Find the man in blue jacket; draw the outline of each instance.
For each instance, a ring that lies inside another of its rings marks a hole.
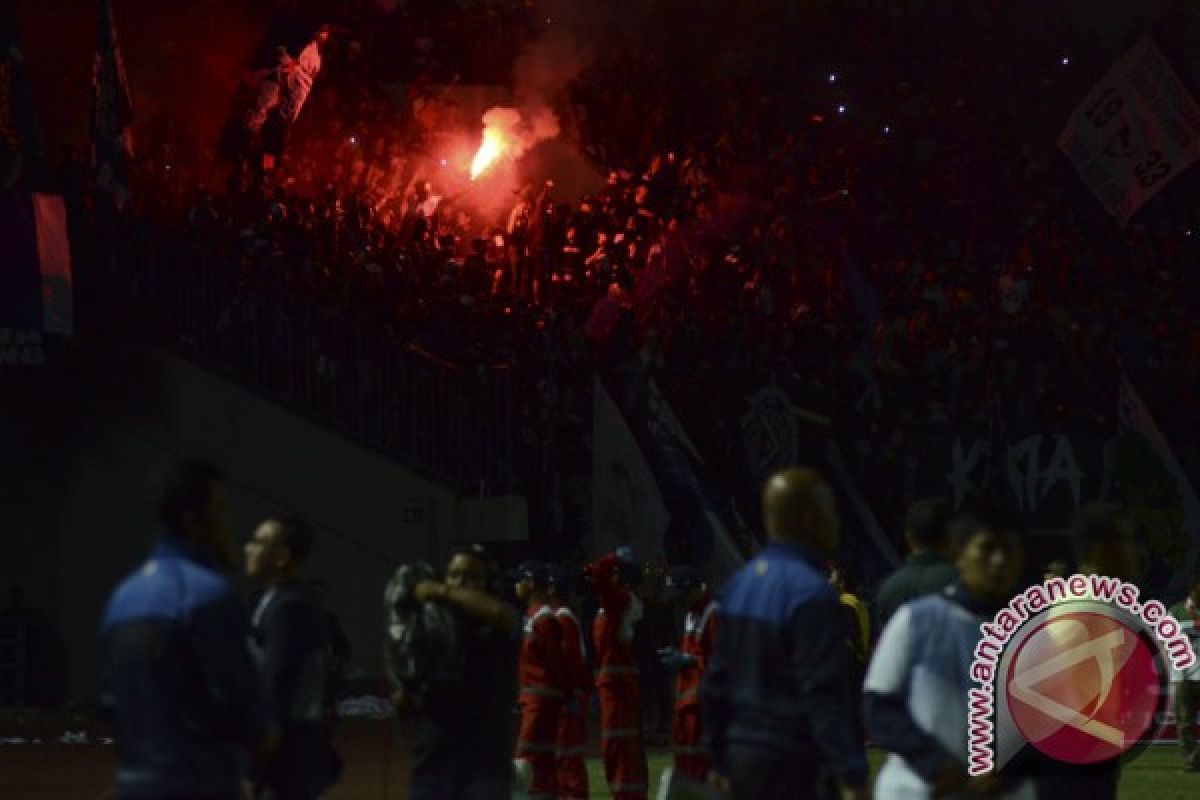
[[[794,467],[772,476],[765,487],[762,506],[769,545],[732,577],[721,598],[722,622],[702,689],[704,719],[718,784],[727,784],[736,800],[790,800],[797,798],[860,800],[866,797],[867,763],[863,742],[856,732],[857,701],[851,685],[851,652],[847,644],[846,616],[824,575],[823,563],[837,545],[840,523],[832,490],[816,472]]]
[[[249,654],[247,614],[227,575],[235,563],[231,527],[222,497],[220,472],[211,465],[188,461],[177,466],[168,479],[159,509],[164,532],[147,561],[121,583],[111,595],[102,621],[103,653],[101,703],[112,722],[118,753],[116,796],[122,800],[235,800],[241,796],[243,771],[251,755],[268,753],[277,737],[267,715],[261,684]]]

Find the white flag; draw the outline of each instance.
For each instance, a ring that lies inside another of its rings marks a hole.
[[[1079,175],[1109,212],[1124,225],[1134,213],[1159,192],[1174,176],[1184,171],[1200,157],[1200,109],[1151,39],[1143,37],[1093,88],[1072,115],[1058,140],[1058,147],[1071,159]]]
[[[1189,541],[1187,561],[1176,575],[1189,575],[1196,562],[1200,545],[1200,500],[1182,468],[1149,411],[1134,388],[1127,375],[1122,375],[1118,413],[1122,429],[1141,435],[1154,451],[1173,480],[1183,507],[1183,533]]]

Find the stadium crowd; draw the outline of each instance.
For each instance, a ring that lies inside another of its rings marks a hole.
[[[549,186],[526,185],[510,211],[492,219],[443,199],[437,171],[426,174],[428,139],[440,131],[473,127],[433,83],[476,72],[463,31],[511,46],[537,37],[527,11],[469,17],[435,15],[418,25],[406,9],[413,46],[389,49],[377,21],[397,19],[373,6],[359,11],[373,24],[335,45],[279,165],[266,176],[234,174],[229,192],[202,186],[209,162],[195,143],[160,141],[140,160],[134,207],[214,250],[207,280],[264,286],[296,336],[320,341],[319,319],[340,318],[382,340],[407,343],[458,364],[513,364],[531,377],[524,416],[533,428],[553,417],[563,443],[585,437],[591,369],[633,360],[710,396],[733,375],[750,386],[775,378],[807,407],[829,417],[876,512],[893,520],[914,497],[914,456],[931,427],[960,425],[1018,430],[1034,421],[1093,431],[1113,429],[1120,369],[1131,371],[1167,433],[1184,430],[1198,396],[1200,334],[1195,313],[1200,281],[1186,266],[1197,250],[1195,205],[1176,202],[1197,179],[1186,175],[1125,231],[1107,218],[1051,143],[1086,80],[1081,67],[1104,62],[1079,42],[1074,59],[1058,58],[1063,45],[1041,41],[1023,70],[995,57],[1008,40],[949,35],[979,22],[941,3],[920,14],[849,13],[825,22],[863,44],[825,75],[822,50],[747,61],[747,43],[776,25],[782,38],[796,23],[757,10],[713,40],[711,10],[683,23],[664,6],[624,41],[605,48],[556,98],[566,135],[609,173],[602,189],[569,204]],[[694,52],[660,34],[671,20],[692,27]],[[257,301],[241,305],[243,336],[262,326]],[[568,445],[565,454],[540,457],[543,468],[587,459]],[[406,78],[402,100],[383,76]],[[1198,457],[1185,443],[1181,457],[1193,471]],[[713,406],[714,425],[729,419],[728,408]],[[915,50],[933,54],[927,61],[904,58]]]
[[[178,130],[144,148],[132,185],[132,210],[122,219],[140,324],[187,350],[200,337],[223,340],[228,357],[250,338],[280,349],[263,371],[295,358],[316,362],[322,379],[382,391],[369,377],[392,346],[407,346],[467,369],[514,366],[530,453],[520,465],[562,562],[576,564],[581,530],[564,496],[588,470],[591,379],[628,364],[687,385],[719,426],[735,424],[716,388],[777,379],[850,445],[851,465],[879,517],[897,521],[919,493],[913,475],[927,429],[944,423],[1018,427],[1034,418],[1112,430],[1121,369],[1135,373],[1168,432],[1183,430],[1200,392],[1200,334],[1194,205],[1171,202],[1196,184],[1187,175],[1125,231],[1106,219],[1050,142],[1088,79],[1070,72],[1089,58],[1043,47],[1024,71],[990,55],[1005,43],[956,34],[973,19],[956,4],[930,3],[937,13],[885,16],[859,9],[824,21],[858,45],[851,55],[777,46],[803,21],[755,3],[712,40],[719,2],[683,15],[668,1],[639,23],[641,36],[606,48],[555,98],[566,135],[607,175],[598,191],[568,203],[551,182],[529,181],[497,219],[440,200],[437,174],[423,174],[430,136],[445,127],[472,127],[435,88],[462,75],[499,74],[539,34],[531,4],[494,4],[469,19],[432,4],[356,4],[365,22],[336,41],[283,157],[267,171],[247,161],[217,181],[206,149]],[[855,675],[866,682],[865,728],[891,754],[880,784],[889,791],[1024,797],[1082,790],[1115,797],[1116,765],[1059,777],[1034,759],[1012,783],[969,781],[955,754],[966,732],[913,718],[912,703],[959,709],[961,696],[909,697],[915,665],[900,657],[919,639],[940,655],[957,652],[942,636],[968,636],[1017,586],[1023,545],[1017,522],[978,508],[934,536],[941,597],[903,606],[872,660],[873,622],[842,639],[831,619],[866,620],[843,569],[837,593],[824,587],[839,528],[832,490],[812,472],[773,476],[762,499],[769,546],[751,565],[802,597],[764,613],[752,568],[730,579],[715,645],[707,628],[707,587],[689,603],[691,639],[656,655],[686,678],[672,731],[681,775],[723,783],[739,797],[787,797],[799,785],[847,798],[864,797],[867,773]],[[413,659],[393,668],[397,705],[429,723],[417,740],[415,796],[459,797],[475,777],[478,796],[503,797],[511,780],[510,739],[471,716],[478,707],[505,719],[508,681],[520,681],[521,724],[516,754],[529,765],[533,794],[552,798],[578,777],[579,713],[592,687],[599,693],[606,777],[615,797],[644,797],[648,789],[638,691],[655,696],[634,627],[651,601],[629,552],[606,555],[586,573],[599,608],[591,644],[599,679],[565,668],[562,578],[542,563],[524,564],[514,579],[527,614],[521,629],[478,553],[469,549],[389,595],[390,611],[410,616],[449,606],[471,621],[457,657],[485,659],[450,670],[466,685],[435,686]],[[207,613],[238,614],[211,549],[229,544],[217,521],[216,472],[190,478],[163,520],[174,540],[154,556],[206,590],[188,597]],[[152,571],[130,577],[105,616],[113,667],[109,701],[126,738],[157,709],[173,707],[175,685],[139,684],[134,667],[147,642],[145,587],[163,579]],[[269,650],[271,587],[296,584],[309,545],[292,520],[273,520],[255,533],[245,564],[267,587],[253,625]],[[1077,566],[1130,577],[1131,527],[1113,508],[1076,526]],[[290,720],[293,764],[328,744],[324,707]],[[242,674],[245,746],[280,738],[251,684]],[[222,752],[212,788],[218,796],[236,784],[241,753]],[[341,350],[333,340],[349,324],[369,349]],[[283,761],[257,778],[266,792],[284,783]],[[508,652],[520,674],[480,668]],[[791,658],[810,692],[773,668]],[[762,737],[806,731],[773,750]],[[338,771],[331,757],[327,774],[306,777],[323,789]],[[444,719],[427,697],[455,697]],[[392,49],[388,33],[403,30],[412,46]],[[169,625],[201,625],[190,607]],[[208,318],[180,324],[190,302]],[[648,643],[652,652],[674,639],[675,630]],[[1181,458],[1194,469],[1197,453],[1182,446]],[[698,35],[665,36],[673,24]],[[762,61],[749,57],[765,35]]]

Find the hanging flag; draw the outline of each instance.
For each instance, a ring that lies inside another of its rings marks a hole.
[[[61,196],[10,192],[0,192],[0,242],[4,242],[3,267],[0,271],[0,330],[6,331],[5,341],[45,332],[68,334],[74,329],[71,284],[71,259],[68,242],[66,209]]]
[[[594,380],[593,449],[592,552],[599,554],[611,552],[619,545],[630,545],[642,558],[665,560],[664,537],[670,516],[665,506],[656,480],[635,437],[618,406],[598,377]]]
[[[37,150],[37,129],[31,89],[21,49],[16,24],[15,0],[0,0],[0,189],[13,188],[29,173]]]
[[[1134,213],[1159,192],[1176,175],[1184,171],[1200,157],[1200,108],[1152,40],[1145,36],[1108,71],[1075,110],[1058,140],[1058,147],[1069,157],[1083,180],[1109,212],[1124,225]]]
[[[97,187],[111,193],[120,209],[129,197],[128,168],[134,154],[132,132],[133,109],[126,75],[118,44],[114,17],[110,0],[101,0],[97,47],[94,63],[93,76],[95,99],[92,124],[93,158]]]
[[[1134,441],[1118,448],[1118,479],[1122,503],[1137,514],[1147,531],[1150,549],[1175,568],[1171,589],[1180,589],[1191,574],[1200,556],[1200,499],[1162,432],[1127,376],[1122,374],[1118,409],[1121,431],[1126,437],[1133,436]]]

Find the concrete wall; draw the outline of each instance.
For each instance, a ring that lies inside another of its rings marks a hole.
[[[309,570],[330,582],[330,603],[341,619],[354,648],[352,670],[361,675],[381,675],[382,588],[396,562],[417,558],[441,559],[448,545],[459,539],[458,504],[453,492],[183,361],[153,355],[153,410],[89,420],[104,408],[137,406],[142,386],[117,381],[90,383],[87,398],[10,413],[0,397],[0,444],[5,451],[0,462],[0,523],[6,543],[0,563],[0,591],[19,584],[65,643],[69,698],[86,703],[95,697],[99,616],[112,585],[142,560],[155,535],[156,476],[179,455],[206,457],[218,462],[229,473],[229,497],[238,532],[246,537],[256,522],[270,513],[299,512],[312,522],[317,536]],[[54,430],[56,425],[90,430],[71,441],[47,444],[30,430]],[[21,416],[41,418],[29,427]]]

